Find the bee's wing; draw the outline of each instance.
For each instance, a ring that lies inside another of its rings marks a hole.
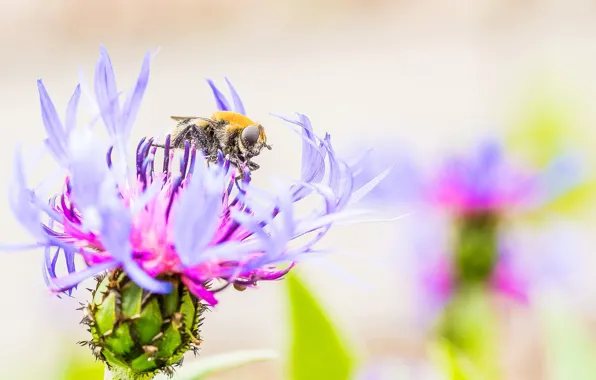
[[[172,119],[176,121],[181,121],[191,119],[198,118],[194,116],[171,116],[171,120]]]
[[[172,119],[177,121],[192,120],[201,120],[209,123],[213,123],[214,121],[213,119],[201,117],[194,116],[190,117],[175,116],[171,116]]]

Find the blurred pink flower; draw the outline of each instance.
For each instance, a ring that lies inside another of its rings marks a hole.
[[[527,247],[519,246],[519,242],[505,241],[511,231],[501,223],[504,219],[538,209],[581,184],[583,180],[576,162],[569,156],[556,157],[547,167],[537,168],[515,160],[505,154],[503,147],[496,140],[486,140],[472,154],[451,156],[434,170],[423,170],[400,151],[393,149],[371,151],[355,183],[366,182],[378,168],[393,165],[393,170],[387,179],[369,194],[367,201],[385,206],[406,206],[415,211],[417,220],[410,235],[414,241],[416,254],[414,275],[420,291],[431,309],[439,308],[446,303],[462,281],[462,265],[466,265],[464,260],[481,261],[481,265],[489,266],[490,270],[485,277],[472,271],[478,270],[478,262],[470,262],[473,280],[480,277],[489,288],[510,298],[523,303],[529,302],[533,279],[541,277],[534,272],[540,268],[549,267],[544,263],[529,264],[520,259]],[[543,261],[553,259],[546,254],[536,257]],[[469,254],[470,250],[480,255],[489,255],[483,259]],[[457,246],[462,243],[456,239],[473,239],[465,242],[468,246]],[[453,228],[457,231],[454,241]],[[462,257],[462,249],[468,250]]]

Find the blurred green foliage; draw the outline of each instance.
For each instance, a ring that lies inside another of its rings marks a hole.
[[[430,346],[430,351],[429,355],[431,360],[435,362],[437,368],[441,369],[446,378],[453,380],[463,380],[479,378],[479,375],[470,359],[461,354],[460,350],[453,345],[448,339],[438,338]]]
[[[336,380],[344,380],[349,379],[354,368],[353,356],[349,351],[340,335],[323,309],[306,286],[302,282],[293,271],[285,280],[290,304],[291,338],[291,343],[288,366],[288,380],[311,380],[315,379]]]
[[[437,364],[451,380],[474,380],[478,379],[491,380],[500,378],[496,361],[497,357],[496,318],[488,297],[488,292],[480,286],[475,287],[466,287],[457,292],[446,307],[438,323],[437,330],[437,339],[431,347],[431,352]]]
[[[555,302],[549,300],[541,305],[536,309],[543,325],[547,362],[548,380],[587,380],[596,379],[596,345],[587,328],[574,312]]]
[[[512,128],[507,139],[507,143],[512,150],[520,153],[533,164],[543,168],[558,154],[579,142],[574,140],[581,139],[580,132],[572,116],[573,114],[569,108],[564,105],[563,100],[559,99],[543,86],[534,89],[532,98],[522,107],[518,120],[512,123]]]
[[[532,90],[529,99],[522,107],[506,138],[507,145],[512,152],[520,155],[530,163],[540,169],[545,168],[553,159],[562,154],[574,154],[589,161],[594,141],[591,132],[583,131],[577,118],[573,103],[567,101],[561,93],[555,90],[554,85],[544,82],[535,86]],[[589,162],[580,162],[584,166],[579,169],[585,174],[583,181],[570,191],[558,197],[541,209],[527,216],[536,220],[550,214],[576,216],[585,212],[593,202],[596,191],[596,177]]]
[[[165,375],[160,375],[155,379],[190,380],[202,380],[206,379],[213,374],[238,367],[255,362],[269,360],[278,358],[278,354],[270,350],[247,350],[245,351],[239,351],[210,356],[199,359],[185,365],[176,371],[173,377],[169,377]]]
[[[70,350],[66,350],[62,356],[64,358],[62,366],[60,368],[60,373],[55,379],[70,380],[104,380],[104,365],[95,359],[90,350],[80,347],[74,347]]]

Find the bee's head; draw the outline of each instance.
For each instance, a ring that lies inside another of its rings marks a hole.
[[[267,143],[267,138],[263,126],[259,124],[255,124],[245,127],[242,131],[239,140],[239,147],[241,151],[247,158],[257,156],[263,148],[272,149]]]

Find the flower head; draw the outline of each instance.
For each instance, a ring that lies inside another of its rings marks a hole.
[[[403,154],[387,149],[381,149],[368,154],[362,162],[362,169],[355,179],[355,183],[359,185],[369,181],[382,166],[393,165],[393,169],[387,179],[368,194],[367,200],[387,204],[405,203],[426,205],[436,210],[441,210],[451,215],[462,215],[486,212],[504,214],[524,212],[534,210],[540,207],[575,188],[582,180],[577,163],[572,157],[563,155],[556,157],[544,168],[533,167],[521,161],[512,159],[497,140],[489,139],[483,141],[471,152],[467,154],[453,155],[446,157],[442,163],[428,170],[422,167]]]
[[[536,210],[578,186],[581,181],[576,163],[567,156],[556,157],[546,168],[535,168],[513,159],[496,140],[488,140],[481,143],[471,154],[450,156],[433,170],[425,171],[402,157],[396,157],[393,151],[374,152],[367,157],[356,183],[368,181],[373,174],[368,171],[381,165],[393,164],[395,168],[389,178],[368,195],[368,200],[389,205],[404,203],[418,211],[418,217],[424,218],[424,229],[417,228],[410,235],[416,237],[415,245],[418,281],[423,292],[429,298],[432,308],[442,304],[462,286],[485,285],[498,292],[518,301],[525,302],[529,300],[531,285],[529,279],[533,276],[520,259],[522,247],[511,244],[508,238],[508,229],[504,222],[514,216]]]
[[[448,208],[457,213],[492,212],[505,211],[532,201],[537,194],[537,176],[533,173],[525,172],[519,167],[507,161],[503,155],[502,147],[493,141],[487,141],[479,146],[477,152],[470,157],[452,157],[445,162],[430,185],[429,194],[432,200],[442,207]]]
[[[308,118],[300,113],[296,119],[283,118],[303,136],[302,178],[289,187],[278,183],[269,191],[254,186],[248,169],[237,168],[222,154],[215,164],[206,162],[195,146],[187,142],[183,150],[172,151],[167,140],[163,152],[153,145],[154,138],[144,138],[137,145],[132,164],[128,161],[128,139],[148,83],[151,54],[145,56],[138,79],[122,104],[108,53],[102,48],[95,72],[95,97],[103,124],[110,138],[102,142],[94,129],[74,126],[80,91],[78,85],[69,104],[63,124],[42,82],[38,82],[44,124],[48,135],[46,143],[52,156],[65,171],[63,190],[48,200],[27,186],[22,156],[17,153],[11,203],[16,218],[35,236],[37,244],[44,248],[46,276],[51,289],[57,292],[67,291],[86,278],[119,267],[138,285],[154,294],[171,292],[171,283],[162,278],[177,275],[193,294],[211,304],[217,303],[214,295],[219,289],[207,286],[215,279],[240,289],[253,286],[259,281],[280,279],[302,258],[317,253],[315,246],[336,220],[351,215],[345,211],[353,192],[352,170],[334,152],[329,135],[321,138],[316,135]],[[244,105],[230,82],[231,102],[227,99],[212,81],[208,81],[219,109],[245,113]],[[297,216],[294,205],[305,197],[319,199],[319,206],[306,216]],[[56,267],[60,257],[66,260],[67,274],[60,276]],[[82,270],[75,264],[76,258],[82,258],[86,265]]]

